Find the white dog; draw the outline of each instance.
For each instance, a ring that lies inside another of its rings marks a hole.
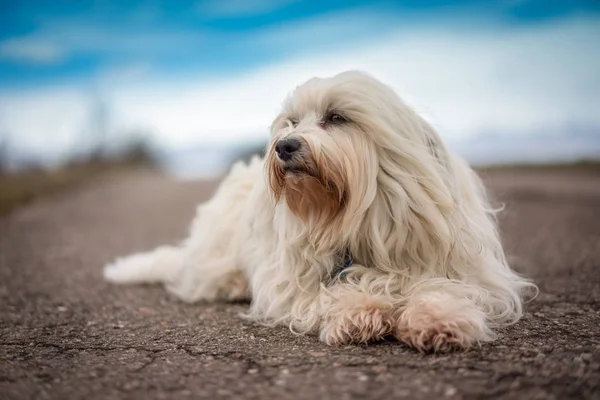
[[[252,299],[247,317],[268,325],[284,324],[297,333],[317,333],[326,344],[366,343],[392,336],[420,350],[440,351],[471,346],[493,338],[492,328],[516,322],[522,315],[523,294],[536,287],[513,272],[508,266],[498,234],[495,219],[480,180],[464,161],[447,151],[434,129],[399,99],[391,89],[366,74],[347,72],[325,79],[313,78],[293,91],[272,126],[272,138],[264,160],[256,158],[248,165],[236,164],[211,200],[199,206],[189,238],[179,245],[162,247],[148,253],[131,255],[105,267],[105,278],[116,283],[161,282],[174,294],[187,301]]]

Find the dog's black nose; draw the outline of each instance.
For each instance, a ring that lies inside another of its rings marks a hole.
[[[279,158],[283,161],[288,161],[292,158],[293,154],[301,148],[301,144],[300,140],[291,138],[285,138],[287,139],[282,139],[278,141],[275,147],[275,150]]]

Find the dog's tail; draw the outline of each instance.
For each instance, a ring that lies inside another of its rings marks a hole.
[[[182,249],[174,246],[162,246],[150,252],[134,254],[117,260],[105,266],[103,272],[105,279],[112,282],[122,284],[149,283],[168,283],[178,274],[183,266],[182,253]]]

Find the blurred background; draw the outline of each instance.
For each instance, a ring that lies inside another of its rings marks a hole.
[[[43,0],[0,1],[0,202],[14,203],[107,169],[141,164],[152,165],[180,177],[215,177],[224,172],[233,160],[261,149],[268,139],[268,128],[286,94],[302,81],[314,76],[329,76],[348,69],[365,70],[392,86],[405,100],[436,126],[448,145],[475,165],[595,162],[600,158],[600,2],[596,0],[455,0],[358,1],[270,0],[125,1],[111,0],[51,1]]]

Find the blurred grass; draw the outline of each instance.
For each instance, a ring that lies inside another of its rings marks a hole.
[[[36,165],[32,165],[15,171],[11,171],[5,168],[0,168],[0,217],[5,216],[18,207],[26,204],[37,198],[54,193],[83,184],[102,175],[119,172],[135,168],[155,168],[156,161],[150,148],[144,142],[135,143],[117,155],[105,156],[99,150],[80,158],[73,160],[58,168],[46,169]]]
[[[486,173],[496,171],[513,171],[517,173],[524,170],[531,171],[571,171],[585,173],[600,173],[600,160],[591,160],[585,159],[577,161],[562,163],[561,162],[553,163],[531,164],[524,163],[504,164],[482,166],[474,167],[477,171]]]

